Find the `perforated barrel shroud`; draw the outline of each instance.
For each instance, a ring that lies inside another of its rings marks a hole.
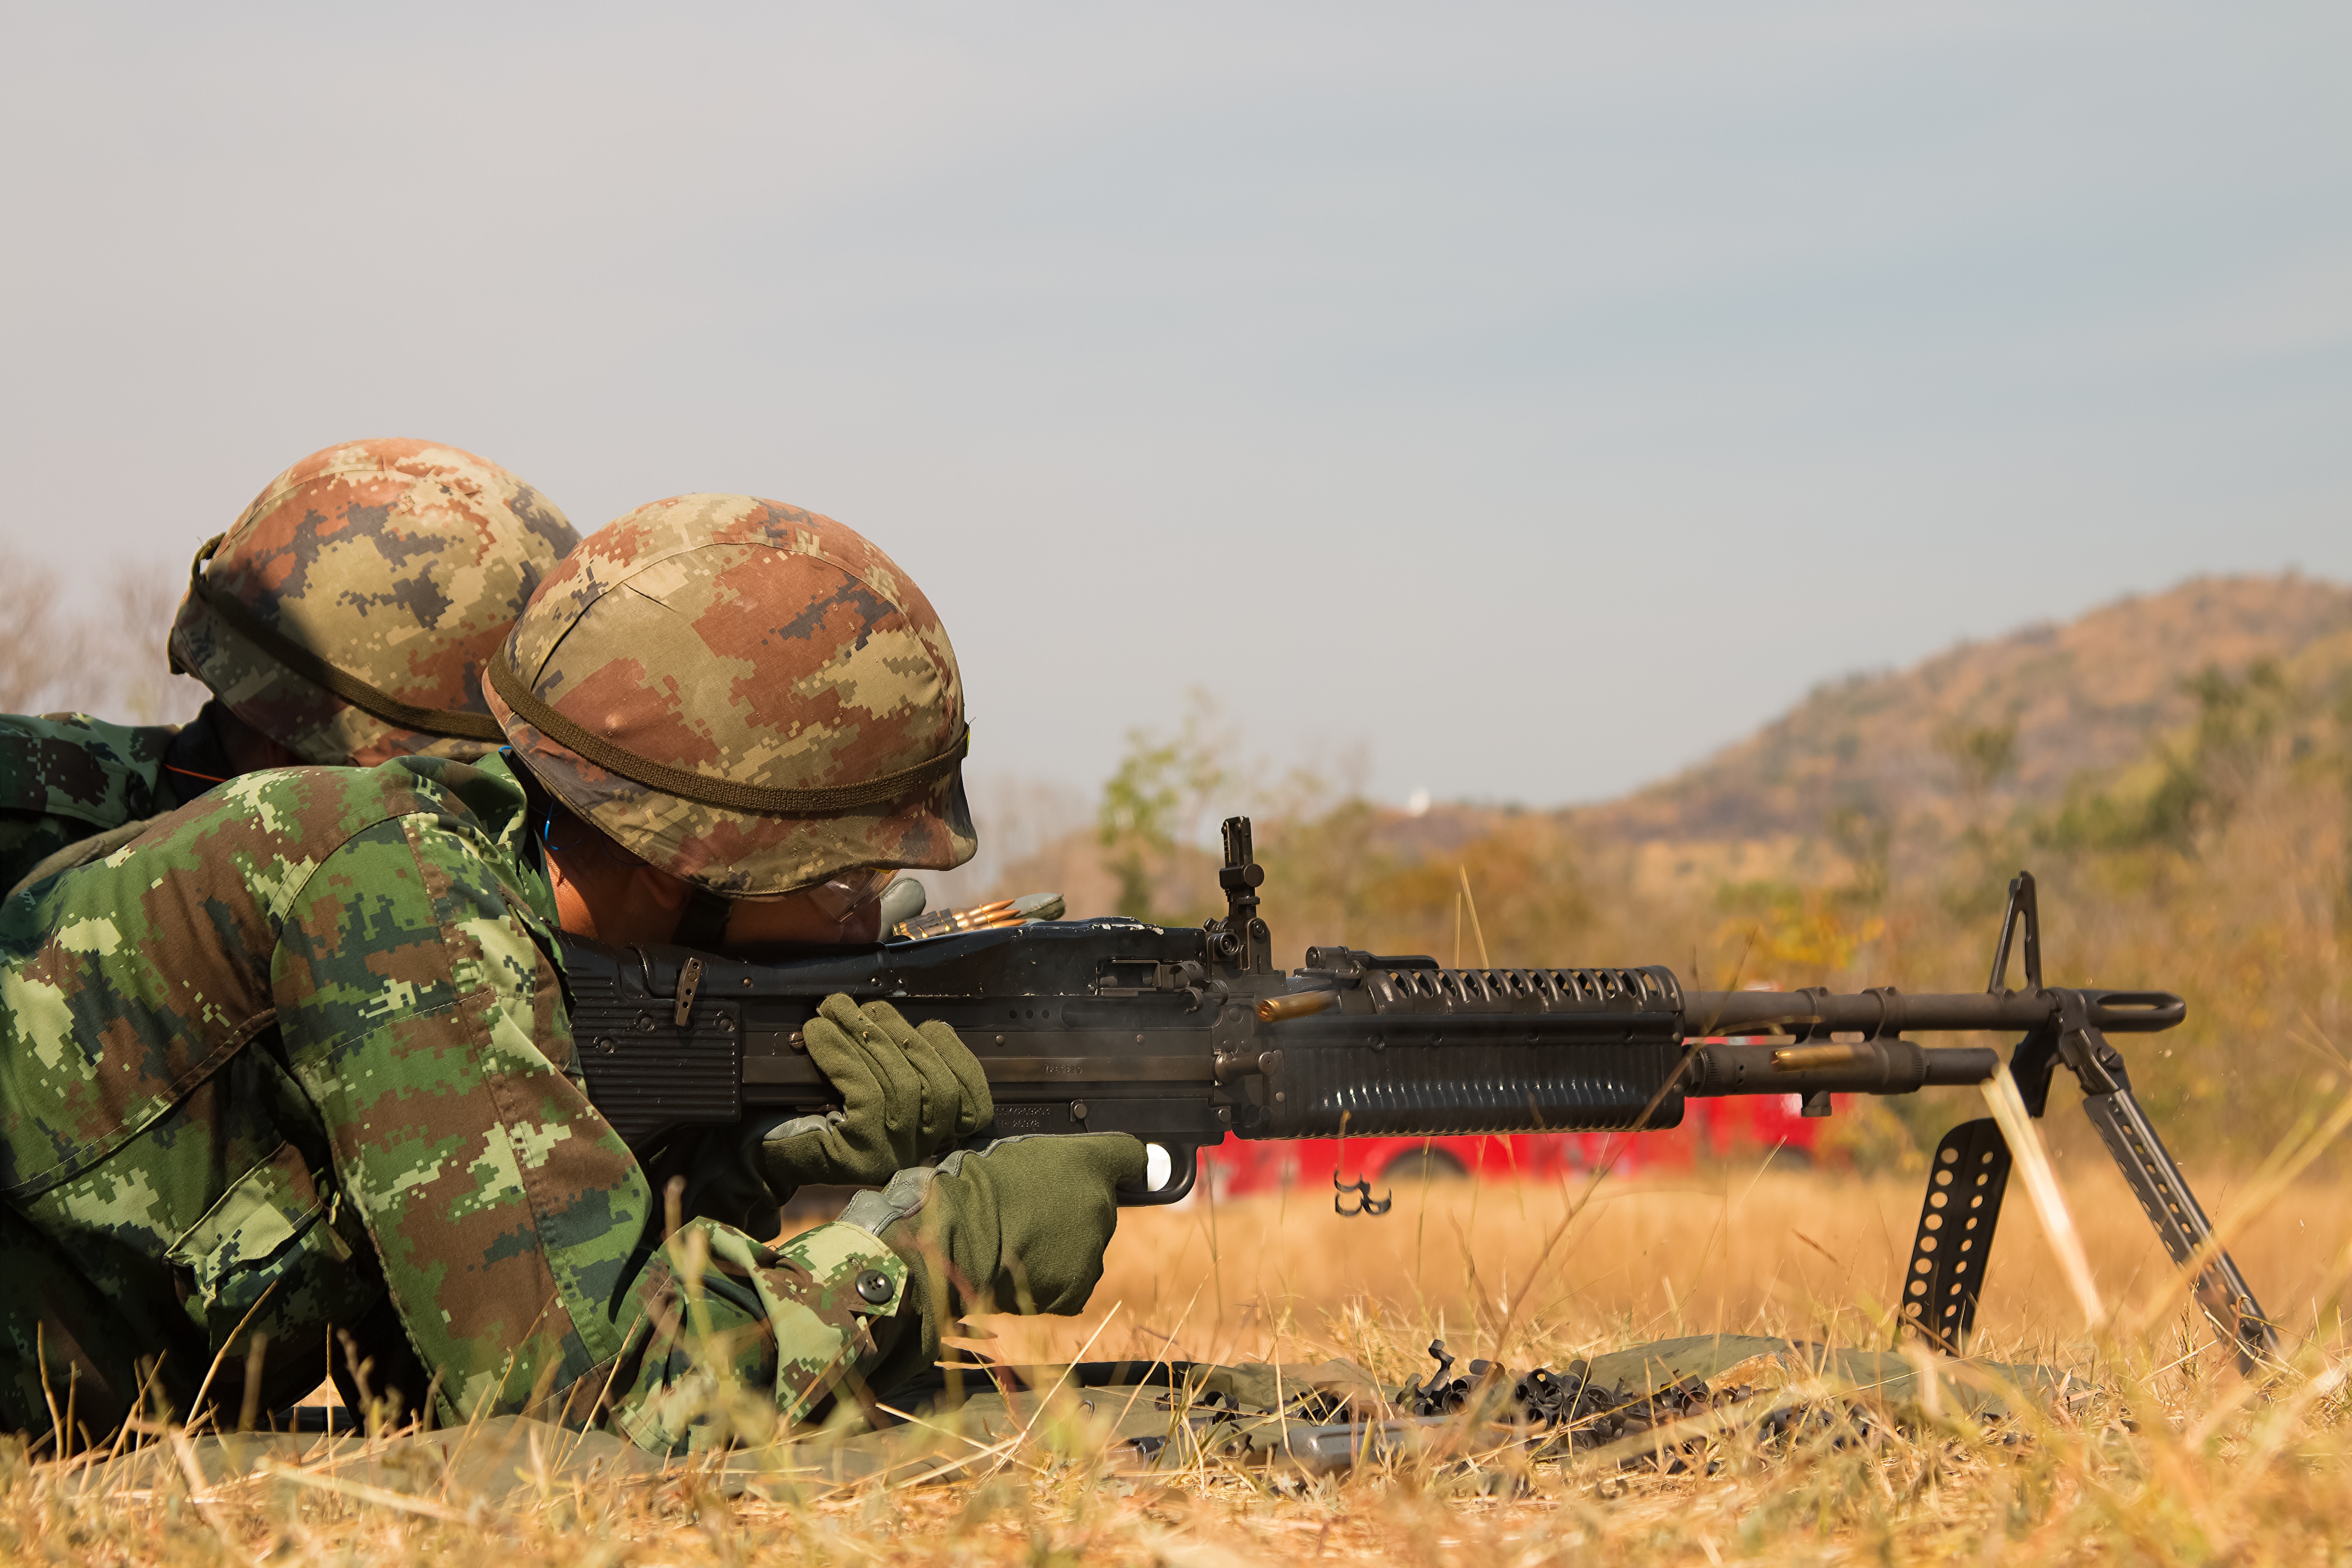
[[[1280,1096],[1256,1137],[1329,1136],[1346,1133],[1431,1135],[1673,1128],[1683,1117],[1680,1089],[1659,1094],[1681,1058],[1679,986],[1666,968],[1446,969],[1352,955],[1360,962],[1338,1009],[1281,1025]],[[1310,973],[1328,949],[1308,953]],[[1379,1026],[1365,1045],[1368,1011]]]

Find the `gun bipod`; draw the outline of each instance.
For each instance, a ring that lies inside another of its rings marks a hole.
[[[1947,1133],[1936,1151],[1900,1299],[1903,1322],[1945,1353],[1959,1355],[1972,1329],[1991,1244],[2011,1165],[2011,1156],[1997,1122],[1989,1117],[1960,1123]]]
[[[2214,1228],[2130,1089],[2125,1060],[2091,1022],[2080,992],[2060,992],[2056,1022],[2020,1039],[2011,1055],[2011,1072],[2030,1115],[2042,1118],[2054,1069],[2063,1064],[2083,1086],[2084,1109],[2176,1265],[2186,1268],[2210,1241]],[[1899,1300],[1901,1323],[1946,1353],[1960,1354],[1972,1327],[2013,1156],[1996,1121],[1989,1117],[1961,1123],[1947,1134],[1937,1150]],[[2283,1357],[2278,1334],[2226,1250],[2214,1251],[2194,1287],[2195,1299],[2249,1373]],[[2042,991],[2037,896],[2032,874],[2022,871],[2011,882],[1987,992],[2002,995],[2013,941],[2021,929],[2027,981],[2032,991]]]
[[[2176,1265],[2184,1268],[2212,1237],[2213,1227],[2127,1084],[2109,1093],[2085,1097],[2084,1107]],[[2260,1361],[2278,1362],[2283,1352],[2274,1324],[2266,1317],[2227,1250],[2214,1251],[2194,1286],[2195,1299],[2217,1329],[2235,1345],[2242,1369],[2251,1373]]]

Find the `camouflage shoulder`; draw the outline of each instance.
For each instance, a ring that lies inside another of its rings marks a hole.
[[[60,817],[87,825],[87,831],[102,830],[155,814],[161,803],[159,785],[166,752],[178,726],[121,726],[80,714],[0,715],[0,811]]]
[[[153,823],[114,852],[17,891],[0,906],[0,1186],[19,1196],[65,1181],[164,1113],[225,1053],[303,997],[331,992],[337,976],[355,973],[367,1003],[389,1012],[424,989],[400,964],[417,951],[447,966],[446,896],[465,882],[491,912],[531,890],[502,842],[520,837],[524,795],[509,779],[500,791],[472,773],[438,779],[393,763],[375,769],[306,767],[242,774]],[[316,923],[305,907],[322,905],[345,916],[357,934],[327,963],[288,933]],[[448,850],[432,865],[420,864],[415,844],[428,837]]]
[[[559,917],[545,877],[523,873],[524,863],[534,858],[530,841],[531,816],[530,795],[511,752],[502,749],[468,761],[434,755],[410,755],[383,765],[384,771],[401,770],[412,774],[446,805],[461,807],[479,837],[478,848],[496,862],[506,881],[524,893],[531,913],[537,915],[551,939]]]
[[[19,882],[0,917],[0,950],[40,940],[62,919],[103,913],[109,900],[143,900],[146,889],[194,877],[216,889],[222,868],[242,879],[275,923],[316,868],[342,846],[377,823],[417,816],[433,816],[470,841],[502,883],[521,889],[534,913],[552,921],[552,901],[539,878],[523,875],[520,863],[527,847],[528,796],[509,771],[441,759],[404,758],[369,769],[310,766],[261,771],[230,779],[185,806],[148,820],[142,832],[44,882]]]

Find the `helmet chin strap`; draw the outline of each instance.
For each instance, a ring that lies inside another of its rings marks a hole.
[[[723,945],[732,902],[707,887],[696,884],[690,895],[671,942],[677,945],[703,952],[716,952]]]

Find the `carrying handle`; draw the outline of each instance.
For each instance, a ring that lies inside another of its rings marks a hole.
[[[2184,998],[2168,992],[2085,990],[2080,993],[2084,1005],[2086,1021],[2091,1026],[2105,1032],[2125,1033],[2158,1032],[2174,1027],[2184,1020],[2188,1005]]]

